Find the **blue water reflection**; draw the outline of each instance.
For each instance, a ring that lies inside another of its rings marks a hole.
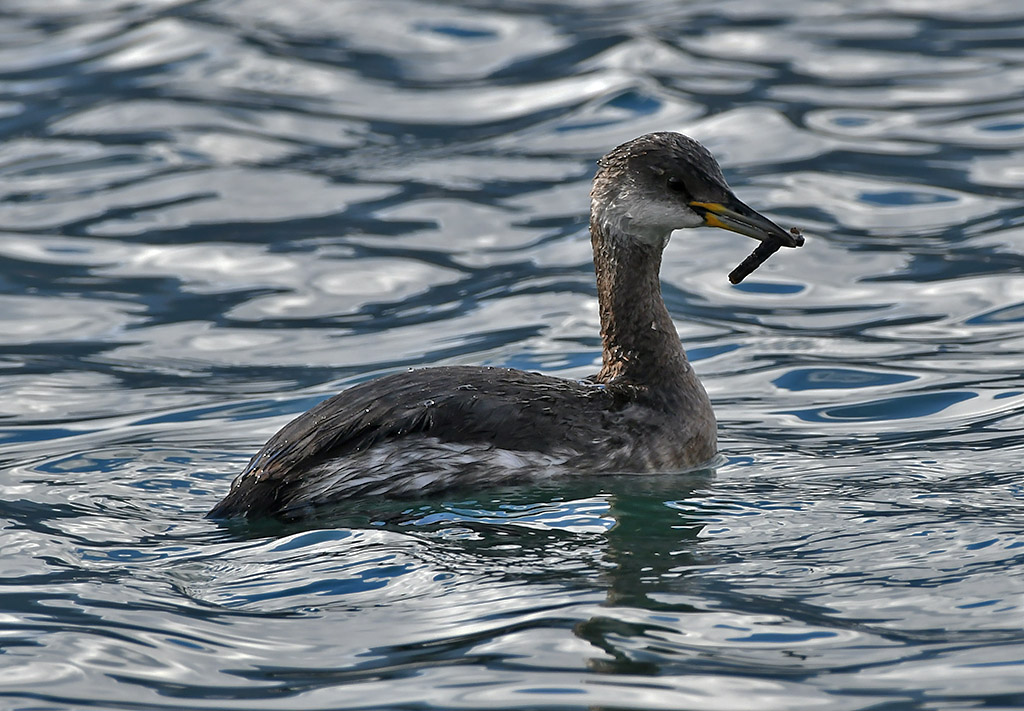
[[[606,3],[270,2],[266,0],[8,0],[0,13],[0,424],[4,708],[572,709],[1021,708],[1024,394],[1024,257],[1024,10],[1012,1],[853,5],[832,0]],[[646,130],[685,130],[711,147],[743,200],[808,236],[807,247],[777,255],[737,287],[725,277],[753,246],[739,235],[680,232],[664,254],[663,292],[687,350],[717,407],[722,455],[711,470],[655,476],[589,476],[412,501],[370,501],[321,512],[309,521],[211,523],[202,517],[261,443],[288,419],[343,387],[411,366],[464,363],[506,365],[583,378],[597,368],[600,344],[586,217],[594,158]]]
[[[916,376],[845,368],[805,368],[803,369],[792,369],[772,382],[779,387],[791,391],[830,389],[856,389],[899,384],[914,380]]]
[[[813,410],[801,410],[791,412],[805,421],[818,422],[837,420],[860,420],[877,421],[919,418],[940,413],[953,405],[977,397],[973,392],[946,392],[914,395],[905,395],[898,398],[888,398],[859,404]]]

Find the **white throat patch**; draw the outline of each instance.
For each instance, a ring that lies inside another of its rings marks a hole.
[[[677,229],[696,227],[704,224],[704,219],[694,211],[677,202],[645,199],[632,192],[622,192],[609,201],[603,203],[593,198],[591,208],[597,223],[606,236],[618,235],[663,248],[667,243],[672,232]]]

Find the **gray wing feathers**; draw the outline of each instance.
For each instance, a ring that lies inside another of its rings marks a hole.
[[[453,366],[394,374],[360,384],[320,403],[285,426],[255,455],[233,484],[230,493],[209,515],[215,517],[274,510],[293,482],[322,460],[362,451],[381,441],[421,433],[442,441],[462,443],[483,442],[499,448],[521,451],[545,452],[560,444],[579,444],[587,439],[589,427],[580,427],[581,420],[601,429],[601,413],[606,411],[610,400],[604,390],[595,386],[511,369]],[[593,410],[594,418],[582,417],[588,410]],[[552,433],[562,430],[562,436],[552,438]],[[570,418],[577,426],[566,428]]]

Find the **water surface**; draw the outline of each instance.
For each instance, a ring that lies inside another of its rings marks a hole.
[[[7,0],[0,12],[0,565],[0,707],[14,709],[900,709],[1024,708],[1024,379],[1024,11],[1017,2],[801,1],[478,3],[224,0]],[[720,230],[678,233],[664,256],[664,297],[719,413],[722,459],[713,471],[648,477],[596,477],[333,510],[305,523],[214,523],[202,519],[252,453],[288,419],[345,386],[410,366],[465,363],[515,366],[578,378],[593,371],[601,356],[586,215],[594,159],[616,144],[650,130],[683,130],[708,144],[743,200],[808,235],[807,247],[778,255],[737,288],[725,278],[752,245]]]

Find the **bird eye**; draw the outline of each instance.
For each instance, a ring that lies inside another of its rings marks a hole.
[[[667,187],[671,192],[680,193],[686,193],[686,188],[684,182],[680,178],[674,177],[669,177],[667,180]]]

